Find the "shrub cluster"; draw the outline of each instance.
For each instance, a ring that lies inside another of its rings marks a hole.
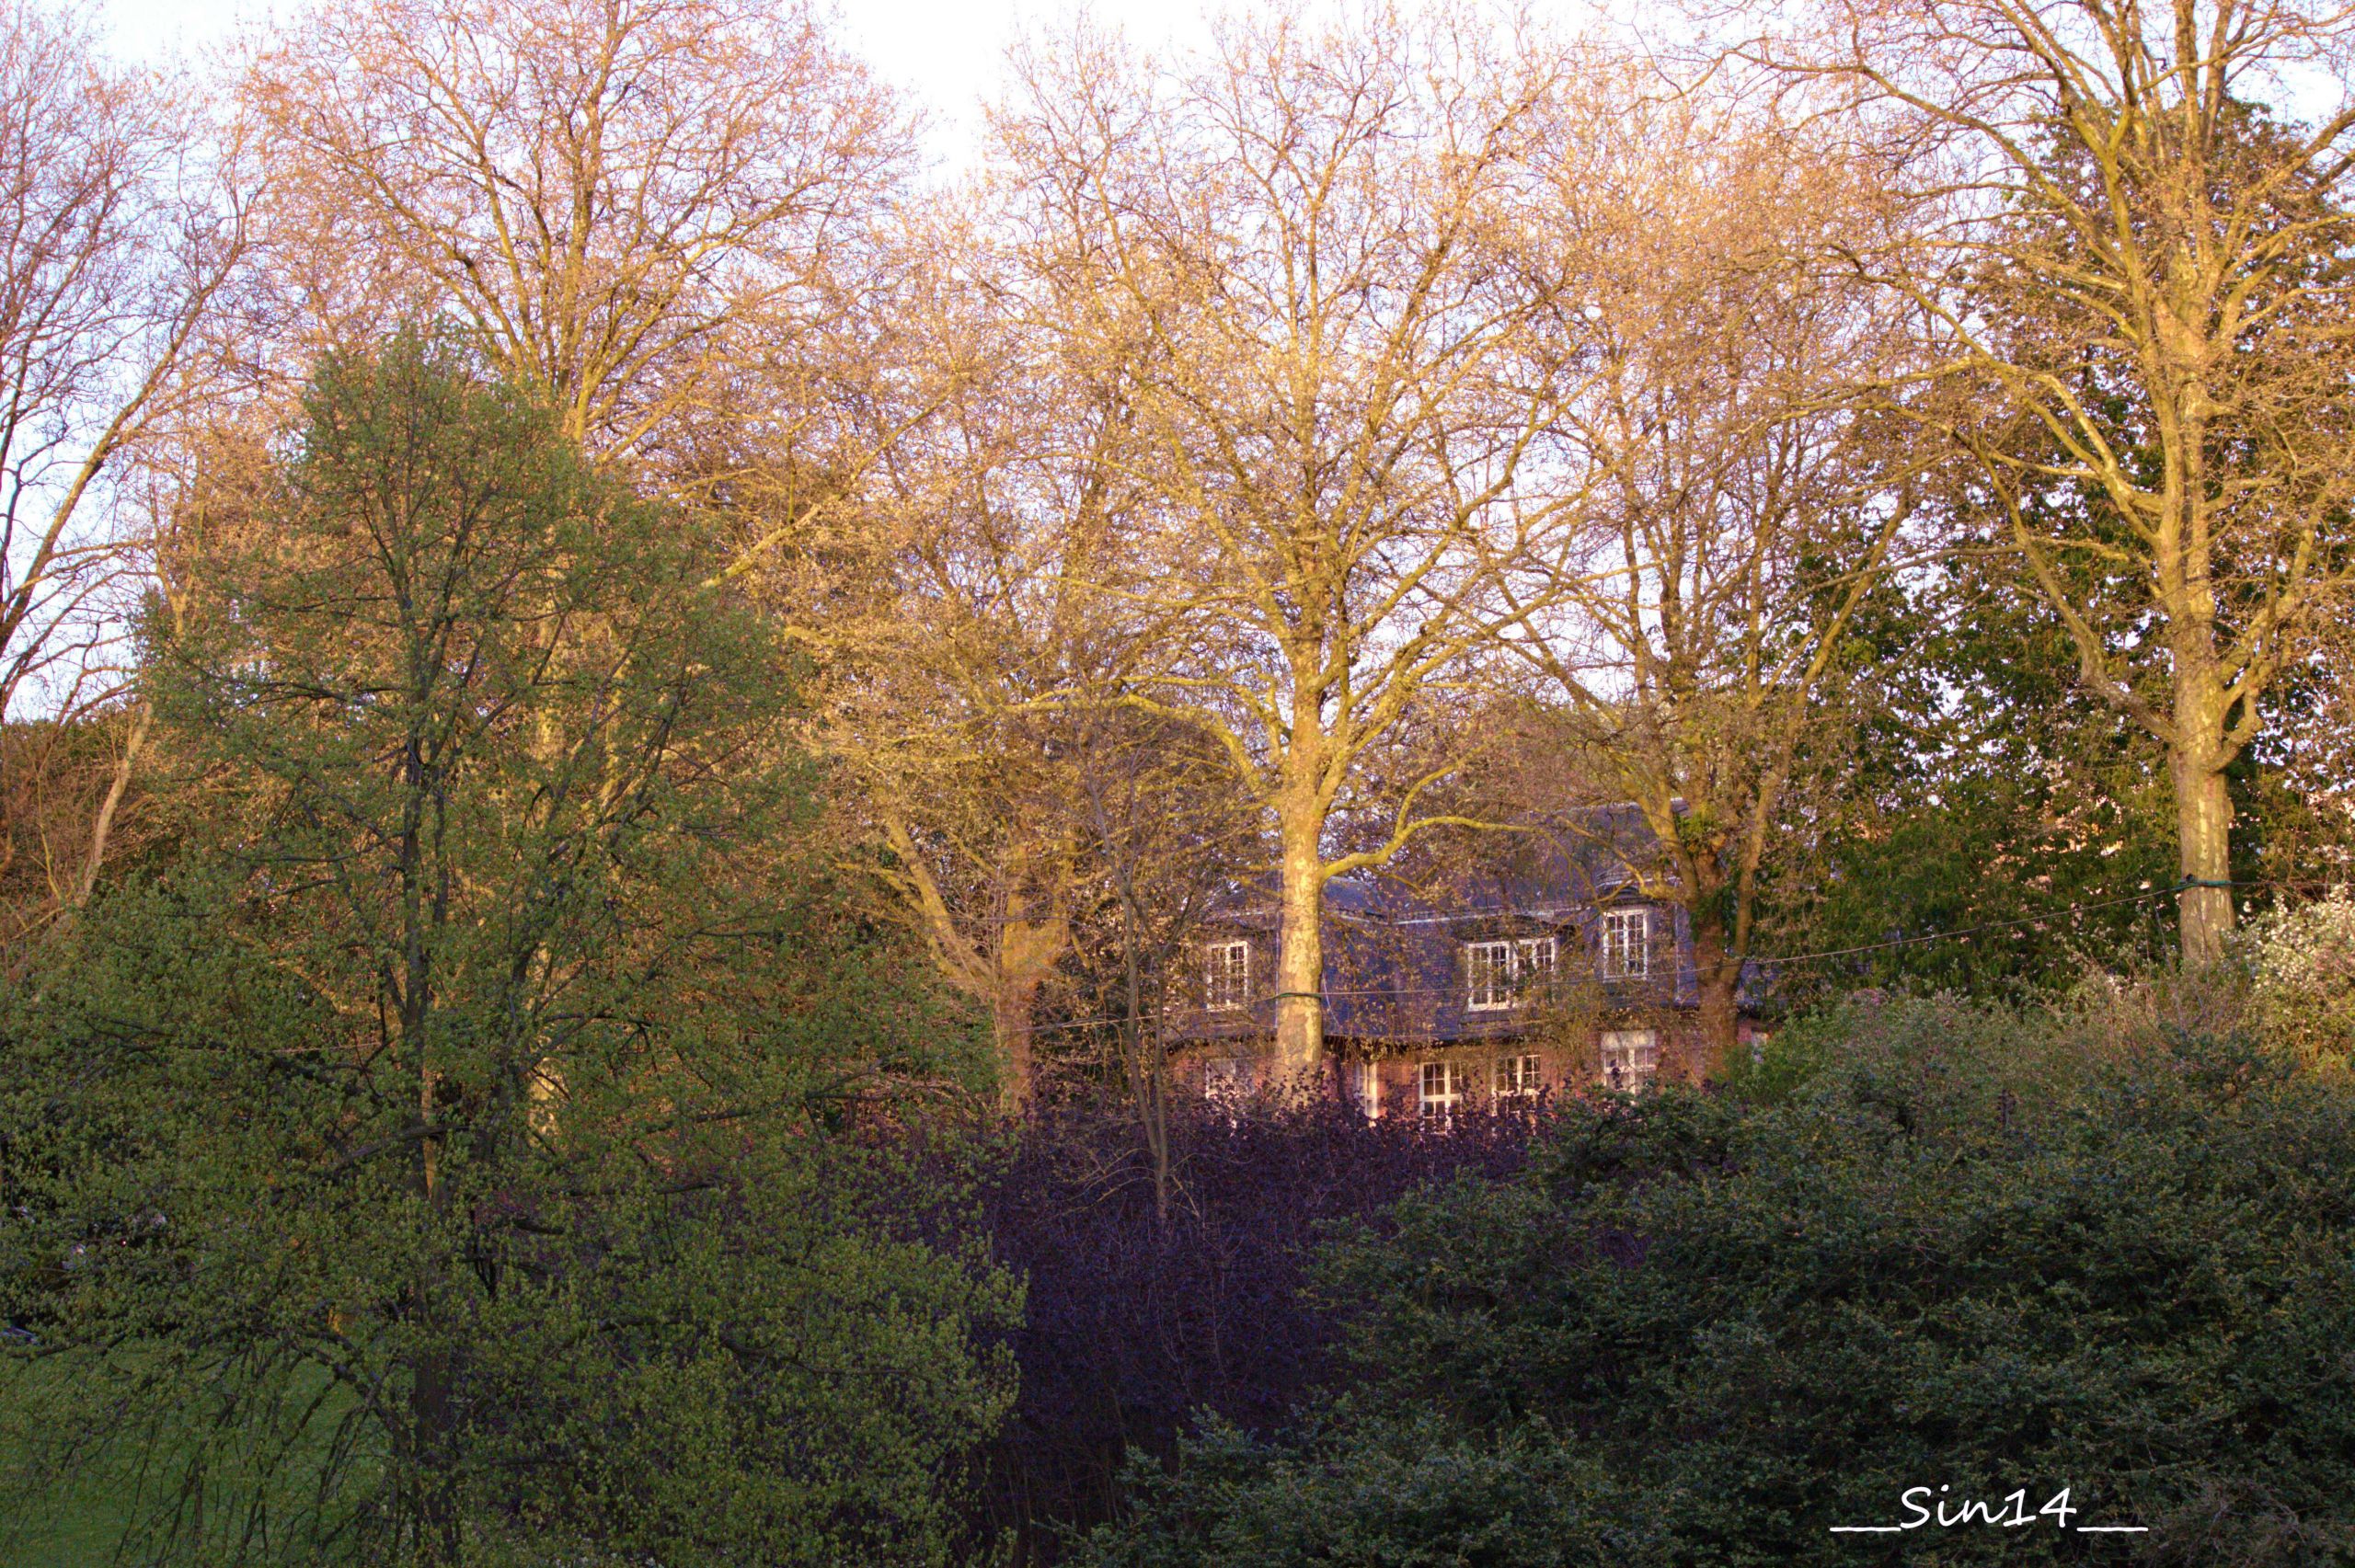
[[[2355,898],[2343,889],[2303,908],[2273,911],[2255,921],[2243,935],[2242,950],[2249,973],[2249,1008],[2254,1026],[2263,1039],[2289,1051],[2306,1064],[2342,1073],[2355,1061]]]
[[[1758,1101],[1669,1092],[1637,1102],[1566,1104],[1516,1180],[1436,1183],[1328,1248],[1315,1295],[1348,1322],[1339,1378],[1281,1438],[1212,1423],[1188,1441],[1175,1473],[1139,1465],[1135,1516],[1094,1535],[1082,1559],[1104,1568],[1154,1565],[1707,1563],[2145,1561],[2209,1563],[2343,1563],[2355,1539],[2355,1106],[2345,1089],[2244,1043],[2182,1037],[2115,1055],[2072,1054],[2066,1030],[1938,1001],[1851,1011],[1799,1080]],[[1977,1498],[2029,1516],[2066,1486],[2075,1525],[2142,1525],[2143,1535],[2086,1535],[2043,1516],[2028,1526],[1926,1527],[1880,1537],[1831,1533],[1832,1525],[1904,1524],[1911,1487],[1940,1504]]]

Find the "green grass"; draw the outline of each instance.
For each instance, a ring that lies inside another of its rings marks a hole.
[[[138,1426],[86,1452],[73,1452],[61,1462],[61,1442],[92,1404],[91,1373],[60,1356],[37,1359],[0,1360],[0,1561],[15,1568],[81,1568],[144,1556],[124,1553],[126,1539],[142,1522],[152,1522],[157,1501],[198,1453],[211,1460],[212,1479],[206,1487],[207,1513],[217,1521],[243,1516],[259,1487],[273,1516],[291,1521],[316,1508],[331,1432],[348,1400],[327,1400],[281,1463],[268,1472],[203,1442],[207,1433],[173,1420],[169,1411],[132,1406]],[[280,1392],[278,1407],[290,1420],[318,1393],[327,1374],[315,1368]],[[338,1493],[346,1501],[367,1493],[370,1476],[346,1476]],[[105,1376],[126,1377],[125,1357],[118,1356]]]
[[[63,1368],[54,1360],[0,1361],[0,1559],[28,1568],[75,1568],[109,1562],[131,1523],[130,1481],[121,1461],[86,1465],[71,1474],[57,1474],[49,1450],[57,1432],[55,1415],[65,1394]]]

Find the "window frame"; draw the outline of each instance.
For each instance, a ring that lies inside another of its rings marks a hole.
[[[1502,937],[1464,942],[1465,959],[1465,1011],[1476,1013],[1507,1012],[1525,1004],[1533,990],[1554,979],[1558,971],[1558,938],[1551,934],[1535,937]]]
[[[1205,1012],[1215,1013],[1236,1013],[1247,1010],[1250,1001],[1251,943],[1247,936],[1209,943],[1205,948]],[[1239,952],[1240,967],[1231,962]]]
[[[1658,1079],[1660,1033],[1657,1028],[1632,1028],[1601,1031],[1599,1044],[1601,1074],[1607,1087],[1628,1093],[1637,1093],[1651,1085]],[[1640,1063],[1630,1054],[1624,1077],[1613,1060],[1614,1050],[1646,1053]]]
[[[1206,1101],[1216,1102],[1229,1098],[1240,1099],[1251,1093],[1250,1059],[1245,1056],[1231,1055],[1204,1058],[1202,1095]]]
[[[1603,979],[1648,979],[1651,940],[1651,907],[1638,905],[1603,910],[1599,926],[1600,946],[1599,974]]]
[[[1521,939],[1515,943],[1515,969],[1514,981],[1517,993],[1523,997],[1542,986],[1551,983],[1558,973],[1558,943],[1557,937],[1550,935]],[[1541,952],[1544,962],[1537,962]]]
[[[1462,1065],[1453,1060],[1427,1060],[1419,1064],[1417,1082],[1419,1116],[1428,1118],[1442,1119],[1454,1116],[1462,1109],[1466,1075]],[[1438,1090],[1434,1093],[1433,1074],[1438,1074]]]
[[[1465,943],[1466,971],[1466,1012],[1509,1011],[1515,1003],[1512,979],[1512,942],[1501,939]]]
[[[1535,1099],[1542,1090],[1542,1059],[1537,1052],[1511,1052],[1498,1058],[1491,1070],[1492,1098],[1499,1100]]]

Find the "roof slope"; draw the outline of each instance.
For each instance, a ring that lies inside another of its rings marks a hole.
[[[1327,1037],[1371,1046],[1507,1038],[1572,1008],[1602,1014],[1693,1005],[1696,993],[1687,923],[1680,910],[1643,896],[1635,868],[1652,860],[1653,838],[1633,807],[1614,807],[1584,814],[1575,832],[1531,832],[1488,866],[1454,868],[1441,884],[1415,886],[1396,877],[1353,874],[1326,885],[1324,992]],[[1214,1013],[1180,1004],[1172,1035],[1180,1041],[1257,1036],[1273,1029],[1272,970],[1279,916],[1271,885],[1264,883],[1241,896],[1212,925],[1253,941],[1250,1006]],[[1538,944],[1552,942],[1551,983],[1531,988],[1522,1005],[1502,1008],[1472,1007],[1465,944],[1491,941]],[[1650,910],[1647,972],[1638,978],[1598,973],[1603,911],[1641,907]]]

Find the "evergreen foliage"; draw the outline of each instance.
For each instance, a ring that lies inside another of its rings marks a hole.
[[[1185,1449],[1176,1478],[1139,1476],[1149,1501],[1127,1528],[1099,1531],[1081,1560],[1098,1564],[1765,1563],[1817,1562],[2334,1563],[2355,1551],[2355,1375],[2344,1334],[2355,1313],[2355,1116],[2345,1091],[2241,1043],[2178,1036],[2108,1055],[2067,1032],[1936,1001],[1852,1012],[1815,1068],[1750,1101],[1683,1093],[1569,1105],[1517,1183],[1452,1182],[1402,1201],[1389,1233],[1362,1232],[1328,1252],[1323,1288],[1354,1312],[1345,1390],[1288,1443],[1264,1444],[1212,1425]],[[1921,1485],[1933,1504],[2026,1494],[2028,1516],[2067,1486],[2077,1524],[2144,1525],[2146,1536],[2087,1536],[2057,1525],[1924,1527],[1880,1538],[1831,1534],[1831,1526],[1905,1523],[1901,1494]]]
[[[922,1042],[958,1037],[825,880],[820,776],[789,742],[796,676],[764,622],[716,589],[697,530],[594,472],[538,405],[486,378],[459,348],[414,334],[322,369],[297,443],[248,509],[207,538],[203,596],[179,635],[150,631],[151,689],[185,803],[177,849],[97,901],[12,998],[0,1073],[6,1204],[0,1308],[21,1330],[6,1401],[46,1503],[76,1469],[121,1475],[132,1558],[210,1563],[941,1562],[954,1545],[956,1478],[1009,1396],[1005,1366],[977,1342],[1017,1310],[1015,1286],[954,1234],[959,1191],[846,1134],[880,1072],[956,1069]]]

